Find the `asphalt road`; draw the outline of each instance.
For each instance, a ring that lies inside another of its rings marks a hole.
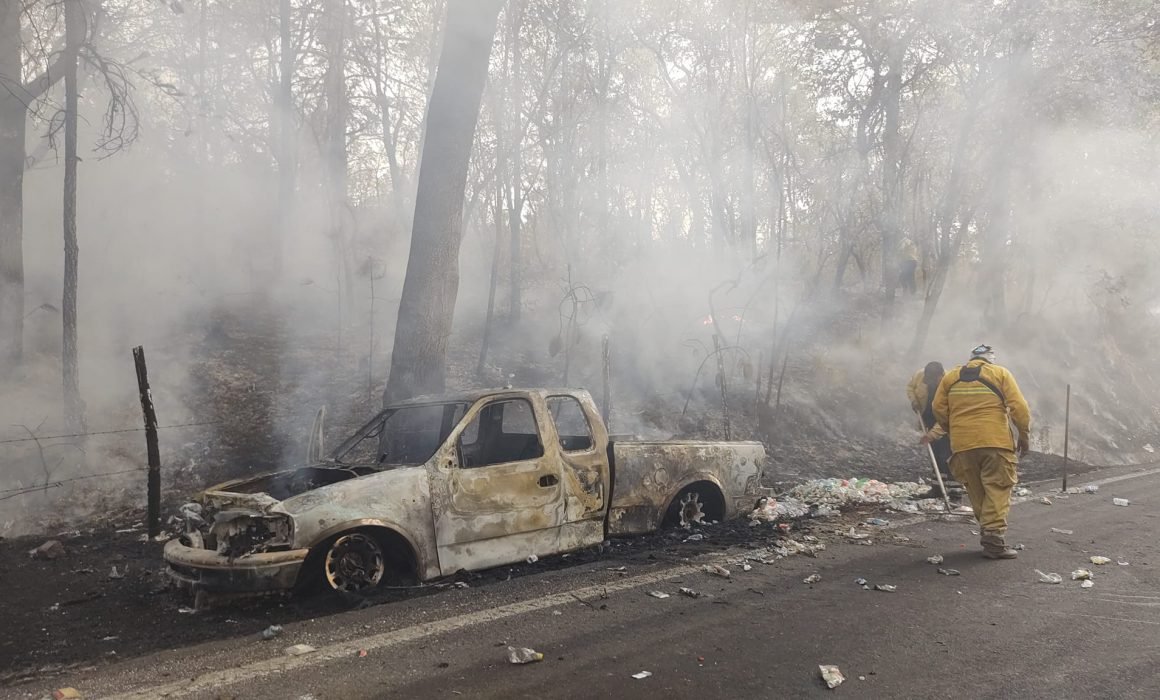
[[[1104,471],[1097,494],[1072,495],[1049,506],[1031,500],[1015,507],[1009,539],[1027,546],[1018,560],[994,562],[980,558],[973,523],[934,521],[888,515],[894,525],[875,534],[872,546],[843,541],[814,558],[794,556],[744,572],[736,565],[748,552],[740,548],[705,556],[734,570],[730,581],[703,573],[699,561],[684,563],[639,558],[617,573],[602,561],[529,576],[483,589],[464,589],[287,625],[282,637],[269,642],[238,638],[156,653],[24,687],[0,690],[12,697],[40,698],[55,687],[74,686],[88,698],[298,698],[477,697],[528,698],[654,697],[677,698],[846,696],[864,698],[931,697],[967,698],[1160,697],[1160,677],[1154,666],[1160,643],[1160,577],[1155,566],[1160,470]],[[542,662],[516,667],[505,659],[508,644],[535,648],[546,656]],[[817,665],[837,664],[848,680],[835,690],[824,688]],[[1084,589],[1069,576],[1078,567],[1094,570],[1094,588]],[[939,553],[960,576],[943,576],[925,558]],[[854,578],[898,586],[894,593],[863,590]],[[1035,569],[1062,574],[1062,585],[1039,584]],[[282,649],[299,642],[316,647],[312,653],[290,658]],[[708,595],[697,600],[677,594],[682,585]],[[1112,564],[1092,566],[1091,555],[1110,556]],[[1131,499],[1130,507],[1113,506],[1115,495]],[[805,586],[803,578],[817,572],[821,582]],[[647,596],[654,589],[672,594],[664,600]],[[140,624],[165,625],[161,618]]]

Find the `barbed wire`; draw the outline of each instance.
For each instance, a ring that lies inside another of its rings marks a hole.
[[[5,500],[29,493],[60,487],[68,483],[82,480],[143,472],[148,470],[143,468],[135,468],[118,471],[96,474],[91,474],[45,482],[33,486],[19,487],[0,491],[0,501]]]
[[[42,440],[48,440],[74,438],[93,436],[129,433],[146,431],[145,427],[121,429],[70,434],[6,439],[0,439],[0,444],[7,444],[25,442],[34,442]],[[161,426],[157,426],[158,430],[203,426],[218,424],[222,421],[210,421],[206,422],[198,422]]]

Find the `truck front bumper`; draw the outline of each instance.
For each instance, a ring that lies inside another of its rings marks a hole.
[[[175,539],[168,542],[163,550],[167,568],[167,574],[174,584],[196,596],[201,593],[213,594],[256,595],[285,592],[293,588],[309,551],[304,549],[248,554],[231,560],[213,550],[189,547]]]

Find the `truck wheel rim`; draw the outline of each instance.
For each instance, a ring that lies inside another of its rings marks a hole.
[[[353,533],[337,539],[327,553],[325,561],[325,574],[329,585],[334,591],[355,592],[371,589],[379,584],[385,572],[385,561],[381,546],[374,538],[362,533]]]
[[[680,526],[688,526],[694,524],[700,524],[704,517],[703,505],[700,499],[700,494],[694,491],[687,494],[680,500]]]

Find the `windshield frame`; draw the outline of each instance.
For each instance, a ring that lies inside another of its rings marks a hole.
[[[471,408],[472,402],[464,400],[445,400],[420,403],[391,406],[382,410],[333,450],[327,461],[338,465],[371,467],[379,470],[392,468],[421,466],[429,461],[447,441]],[[388,420],[393,414],[407,410],[428,408],[439,405],[444,409],[440,424],[440,441],[421,462],[400,462],[392,461],[369,464],[361,462],[347,462],[342,459],[366,439],[378,440]],[[457,406],[460,410],[458,420],[452,420]]]

